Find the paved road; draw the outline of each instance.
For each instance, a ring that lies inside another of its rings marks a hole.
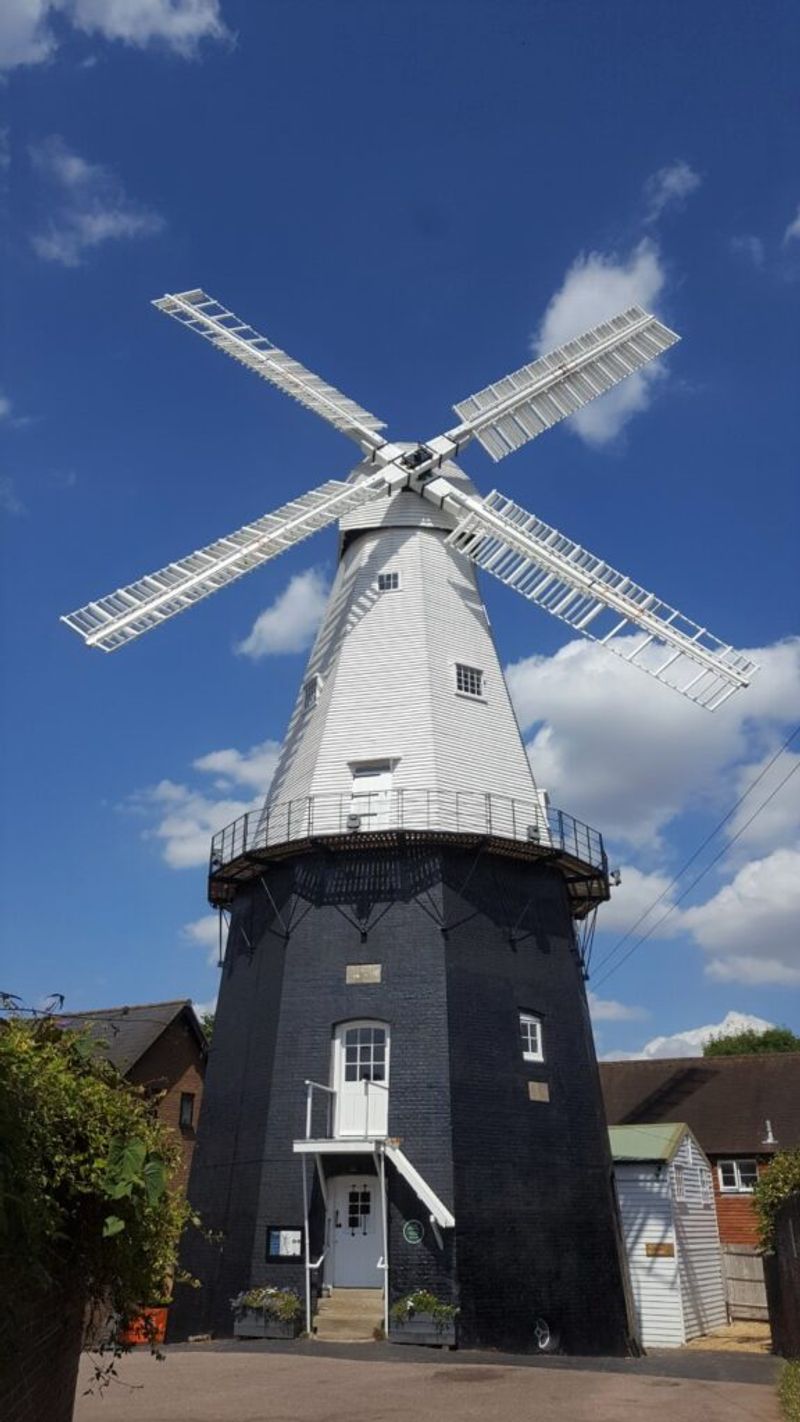
[[[279,1347],[214,1344],[168,1349],[163,1363],[140,1351],[120,1361],[119,1378],[102,1397],[81,1395],[90,1374],[84,1361],[74,1422],[398,1422],[489,1422],[494,1418],[528,1422],[646,1422],[658,1412],[677,1422],[778,1422],[772,1358],[746,1358],[744,1369],[729,1355],[696,1354],[632,1361],[547,1359],[501,1359],[493,1355],[402,1349],[376,1345],[362,1358],[347,1346],[294,1345],[293,1351]]]

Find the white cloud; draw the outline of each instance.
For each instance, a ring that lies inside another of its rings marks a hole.
[[[78,266],[87,252],[110,240],[131,239],[155,234],[163,228],[163,218],[137,205],[129,199],[117,177],[102,165],[91,163],[69,148],[60,136],[54,135],[30,147],[32,163],[44,186],[51,211],[45,226],[31,236],[31,244],[39,257],[70,267]]]
[[[730,247],[733,253],[749,262],[759,270],[763,267],[765,259],[765,250],[763,240],[754,234],[741,234],[730,238]]]
[[[218,775],[217,786],[224,789],[233,784],[251,787],[265,795],[273,777],[280,749],[280,743],[268,740],[244,752],[231,748],[212,752],[194,761],[194,769]]]
[[[0,69],[39,64],[51,58],[58,48],[58,39],[52,25],[54,16],[85,34],[140,47],[158,43],[185,57],[192,57],[203,40],[222,40],[230,37],[221,17],[219,0],[4,0],[0,12]]]
[[[12,404],[10,399],[4,394],[0,393],[0,420],[10,419],[12,410]]]
[[[597,252],[580,255],[568,270],[561,287],[551,299],[534,342],[535,352],[544,353],[633,305],[652,310],[664,287],[665,273],[657,247],[648,239],[643,239],[627,257]],[[651,402],[653,382],[663,375],[663,367],[652,364],[628,377],[604,395],[573,415],[566,423],[588,444],[596,446],[607,443],[617,437],[634,414],[646,408]]]
[[[800,239],[800,206],[798,206],[797,214],[789,224],[785,231],[783,240],[785,243],[796,239]]]
[[[590,991],[588,995],[588,1004],[593,1021],[629,1021],[640,1020],[650,1015],[648,1011],[640,1007],[624,1004],[612,999],[602,999]]]
[[[737,810],[726,828],[729,836],[738,835],[738,847],[753,849],[763,852],[793,841],[800,833],[800,778],[795,769],[800,761],[800,755],[786,749],[767,770],[775,752],[771,751],[753,763],[747,763],[737,768],[735,786],[738,794],[742,794],[758,777],[762,776],[752,793]],[[754,808],[763,805],[758,815],[749,825]],[[792,778],[781,784],[790,773]],[[774,798],[766,802],[774,792]]]
[[[732,1035],[748,1029],[762,1032],[775,1024],[755,1016],[732,1011],[727,1013],[721,1022],[687,1030],[666,1036],[657,1036],[649,1041],[637,1052],[611,1052],[604,1055],[605,1060],[630,1060],[701,1056],[704,1045],[714,1037]]]
[[[218,918],[217,914],[206,914],[201,917],[184,925],[181,931],[184,938],[191,943],[200,947],[205,951],[207,963],[212,966],[217,966],[219,959],[220,931]],[[223,922],[222,935],[222,949],[224,954],[227,930]]]
[[[214,787],[219,793],[215,795],[167,779],[130,797],[126,808],[145,815],[151,822],[143,837],[161,841],[164,862],[175,870],[207,864],[212,835],[246,813],[260,810],[268,790],[280,748],[276,742],[267,741],[244,753],[229,749],[209,753],[194,762],[194,769],[217,775]],[[245,798],[236,797],[236,787],[258,792]]]
[[[217,1005],[217,995],[203,1002],[193,1001],[193,1006],[197,1015],[201,1020],[207,1014],[211,1014],[215,1013]]]
[[[670,903],[670,897],[666,892],[671,879],[667,874],[645,872],[630,864],[624,864],[620,866],[621,880],[619,887],[612,887],[610,901],[600,906],[597,923],[598,930],[602,932],[625,932],[644,915],[648,913],[655,901],[660,899],[659,912],[664,912]]]
[[[760,984],[800,985],[800,938],[797,931],[800,918],[800,848],[780,848],[763,859],[751,861],[740,869],[733,879],[703,904],[686,909],[680,915],[681,926],[689,931],[702,949],[709,955],[708,975],[718,980]]]
[[[327,602],[328,584],[322,573],[315,568],[292,577],[288,585],[271,606],[260,614],[247,637],[236,645],[236,651],[255,660],[271,655],[300,652],[310,645],[322,617]]]
[[[5,0],[0,10],[0,69],[10,69],[18,66],[38,64],[48,59],[56,48],[56,40],[47,23],[47,16],[51,6],[48,0]]]
[[[11,476],[0,475],[0,510],[11,515],[19,515],[25,513],[25,507],[17,494],[15,482]]]
[[[648,178],[644,186],[644,192],[647,208],[645,221],[650,222],[656,221],[666,209],[683,206],[688,196],[698,189],[702,182],[700,175],[684,160],[677,160],[663,167]]]
[[[638,848],[656,848],[666,824],[685,809],[710,802],[727,805],[732,798],[730,783],[721,781],[721,773],[746,758],[753,763],[774,740],[774,725],[796,720],[800,697],[800,639],[790,639],[749,653],[761,668],[749,688],[734,695],[712,716],[592,642],[573,640],[552,656],[529,657],[506,668],[508,683],[523,731],[535,730],[528,749],[537,783],[550,792],[554,804],[601,829],[607,836]]]

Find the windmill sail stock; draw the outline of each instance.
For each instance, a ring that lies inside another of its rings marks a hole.
[[[444,478],[433,479],[422,492],[456,514],[459,520],[447,542],[515,591],[704,708],[713,711],[737,690],[748,685],[757,665],[561,533],[495,490],[482,500],[466,494]],[[640,638],[629,635],[638,630],[645,634]]]
[[[62,618],[90,646],[113,651],[372,499],[408,490],[446,507],[456,522],[448,543],[529,600],[706,709],[713,710],[749,681],[757,665],[594,555],[496,491],[481,500],[447,478],[447,463],[474,437],[496,462],[583,407],[669,348],[680,338],[653,316],[636,305],[471,396],[454,407],[462,423],[436,439],[415,447],[386,443],[383,422],[302,365],[201,289],[163,296],[153,305],[329,422],[358,444],[368,459],[345,482],[333,480],[198,551]]]
[[[113,651],[273,558],[385,490],[385,475],[380,471],[357,485],[333,480],[186,557],[62,618],[90,646]]]
[[[169,294],[151,303],[158,309],[207,340],[219,350],[246,366],[352,438],[368,453],[384,443],[378,433],[386,424],[310,371],[201,289],[183,293]]]
[[[453,407],[463,423],[447,434],[458,445],[475,436],[496,462],[592,401],[676,343],[680,337],[636,305],[480,391]]]

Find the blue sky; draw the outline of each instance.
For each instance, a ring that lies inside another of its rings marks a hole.
[[[659,373],[599,403],[581,427],[558,427],[495,469],[476,445],[462,461],[483,490],[499,487],[725,639],[758,652],[760,678],[713,717],[616,663],[498,585],[483,588],[538,778],[558,804],[603,830],[623,883],[598,921],[596,963],[665,888],[676,871],[800,720],[800,654],[797,641],[797,308],[800,291],[800,184],[794,154],[798,23],[790,3],[491,3],[487,0],[245,4],[242,0],[13,0],[0,20],[7,125],[2,176],[7,207],[4,367],[0,387],[4,698],[3,729],[4,988],[34,1003],[56,990],[75,1008],[187,995],[205,1003],[216,992],[204,895],[208,833],[257,799],[271,771],[333,564],[336,536],[329,531],[112,657],[86,651],[57,617],[350,469],[351,443],[154,312],[151,298],[200,284],[411,440],[448,428],[451,404],[613,309],[641,299],[683,335]],[[619,971],[592,986],[600,1051],[637,1051],[650,1039],[721,1021],[730,1010],[800,1027],[798,775],[742,830],[742,824],[798,761],[795,741],[692,869],[724,850],[709,874]]]

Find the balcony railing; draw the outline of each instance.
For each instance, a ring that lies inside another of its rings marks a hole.
[[[605,874],[606,862],[601,833],[537,799],[517,799],[489,793],[418,789],[394,789],[361,795],[345,794],[319,795],[269,804],[262,810],[243,815],[213,836],[210,868],[212,877],[239,859],[295,841],[360,835],[402,830],[508,839],[567,855]]]

